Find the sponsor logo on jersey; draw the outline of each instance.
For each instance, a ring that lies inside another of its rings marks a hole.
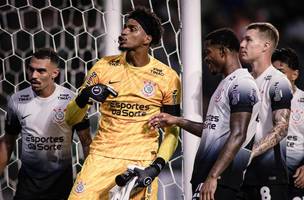
[[[276,101],[281,101],[282,97],[283,97],[282,90],[278,87],[279,83],[280,82],[276,82],[274,86],[275,87],[274,90],[274,96],[273,100]]]
[[[70,100],[71,98],[72,97],[68,94],[60,94],[58,97],[59,100]]]
[[[94,80],[97,76],[97,73],[96,72],[92,72],[87,78],[86,83],[87,86],[91,86],[93,84]]]
[[[118,59],[114,60],[112,60],[108,62],[111,66],[117,66],[121,65],[120,60]]]
[[[254,105],[257,101],[257,91],[255,89],[251,89],[250,94],[249,92],[248,97],[251,103],[251,105]]]
[[[155,88],[156,84],[151,81],[144,81],[144,86],[142,90],[142,93],[145,97],[149,97],[153,96],[155,92]]]
[[[111,81],[111,80],[107,83],[112,84],[119,83],[121,81]]]
[[[124,102],[111,101],[110,106],[113,115],[123,116],[134,117],[139,117],[147,115],[147,111],[148,111],[150,106],[149,105],[137,104],[138,103],[133,104]]]
[[[272,76],[273,75],[269,75],[263,78],[266,80],[271,80]]]
[[[216,127],[218,122],[219,122],[219,116],[217,115],[207,115],[206,118],[205,122],[203,124],[203,129],[210,129],[215,130]]]
[[[233,90],[231,94],[231,99],[232,97],[231,102],[232,105],[237,105],[240,100],[240,92],[237,90]]]
[[[32,100],[31,99],[31,98],[29,94],[25,94],[27,95],[20,95],[18,99],[19,102],[26,101]]]
[[[25,137],[25,141],[26,139],[28,149],[35,150],[47,150],[45,151],[61,150],[62,148],[62,144],[64,141],[64,137],[62,136],[56,137],[50,136],[46,137],[42,137],[34,136],[30,134],[27,134]]]
[[[289,147],[294,148],[296,143],[298,140],[298,136],[294,135],[288,135],[287,138],[287,147]]]
[[[300,98],[299,97],[298,102],[304,102],[304,98]]]
[[[164,76],[163,70],[162,69],[154,68],[151,70],[151,73],[155,75]]]
[[[177,98],[178,96],[178,90],[174,90],[172,93],[173,104],[178,104]]]
[[[30,116],[32,114],[28,114],[26,115],[21,117],[21,121],[22,120]]]
[[[235,75],[231,77],[230,76],[229,81],[235,80],[234,79],[237,77]]]
[[[83,182],[82,181],[78,182],[75,188],[75,192],[77,193],[81,193],[85,191],[85,184],[81,183]]]
[[[59,108],[55,108],[54,110],[53,108],[53,119],[56,123],[60,124],[60,123],[64,122],[64,109]]]

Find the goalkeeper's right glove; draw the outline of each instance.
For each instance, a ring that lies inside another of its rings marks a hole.
[[[150,166],[149,166],[144,169],[136,168],[135,166],[134,171],[138,177],[137,182],[138,187],[146,187],[151,184],[154,179],[158,176],[161,171],[165,166],[165,164],[166,164],[164,159],[160,157],[157,157]]]
[[[77,105],[81,108],[84,108],[89,101],[89,98],[91,98],[96,101],[99,102],[104,102],[109,95],[116,97],[118,96],[118,94],[115,90],[108,86],[103,84],[97,84],[95,85],[94,85],[84,88],[76,98],[75,101]]]

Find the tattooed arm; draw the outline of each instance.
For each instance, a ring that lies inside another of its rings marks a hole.
[[[274,111],[273,112],[273,127],[270,132],[266,136],[253,146],[252,157],[252,158],[258,156],[262,154],[279,143],[283,138],[287,136],[288,125],[289,123],[290,110],[288,109],[279,109]]]

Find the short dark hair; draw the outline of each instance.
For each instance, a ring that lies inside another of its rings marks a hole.
[[[211,32],[205,37],[205,41],[210,41],[210,43],[208,44],[215,45],[220,45],[229,49],[229,50],[238,52],[240,48],[240,44],[239,40],[236,35],[231,29],[227,28],[219,28],[221,29],[217,29]]]
[[[291,68],[293,70],[298,70],[300,69],[299,60],[297,55],[295,51],[291,48],[282,48],[280,49],[276,49],[272,55],[271,62],[280,61],[287,64],[289,68]]]
[[[158,16],[154,13],[143,7],[137,7],[134,11],[130,12],[127,18],[128,19],[133,19],[137,21],[142,27],[148,35],[151,35],[152,39],[151,44],[154,45],[158,44],[160,41],[163,31],[162,24],[161,26],[161,21]]]
[[[41,49],[40,49],[34,53],[32,57],[34,57],[38,59],[50,59],[50,61],[56,65],[58,68],[59,64],[59,57],[55,51],[53,49],[49,48],[43,48]]]

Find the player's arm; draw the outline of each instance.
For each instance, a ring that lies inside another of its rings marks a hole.
[[[238,112],[236,113],[232,113],[230,117],[230,126],[231,132],[218,157],[215,163],[211,169],[206,180],[205,181],[202,188],[202,194],[205,196],[209,196],[212,200],[216,190],[217,184],[217,180],[223,172],[229,165],[232,161],[239,150],[241,146],[244,142],[246,138],[247,129],[251,116],[251,112]]]
[[[149,125],[152,129],[162,127],[166,127],[177,126],[199,137],[201,137],[201,136],[203,129],[203,123],[201,122],[196,122],[185,119],[183,117],[179,117],[171,115],[167,113],[161,113],[151,117],[149,120]]]
[[[271,105],[272,111],[273,127],[268,134],[253,146],[252,158],[260,155],[276,145],[284,138],[287,136],[289,123],[290,111],[291,102],[292,96],[292,92],[291,87],[289,82],[286,77],[286,79],[282,79],[277,81],[270,87],[269,94]]]
[[[11,134],[6,134],[0,137],[0,174],[2,174],[4,170],[4,169],[8,163],[10,159],[12,153],[14,149],[16,140],[17,139],[17,135]]]
[[[90,71],[88,76],[87,76],[85,81],[81,88],[81,89],[79,93],[74,99],[70,101],[66,108],[65,115],[65,120],[68,125],[73,126],[81,121],[85,116],[89,108],[89,104],[92,104],[91,101],[92,100],[103,103],[109,95],[111,95],[115,97],[118,95],[116,91],[110,87],[101,83],[100,82],[98,73],[94,70],[100,65],[96,64]]]
[[[258,89],[252,80],[252,82],[243,79],[238,81],[236,84],[232,85],[228,91],[229,104],[231,113],[229,121],[230,133],[214,164],[209,172],[208,176],[204,182],[200,192],[203,197],[207,197],[207,199],[214,199],[214,195],[217,187],[217,180],[233,160],[240,149],[242,145],[246,139],[248,126],[252,115],[253,107],[258,101],[258,97],[257,93]]]
[[[296,170],[295,174],[293,176],[294,180],[295,178],[294,183],[295,187],[302,189],[304,189],[304,165],[299,166]]]
[[[258,156],[262,154],[279,143],[282,139],[286,137],[288,132],[287,133],[288,128],[290,112],[290,109],[281,109],[273,111],[272,116],[273,114],[273,127],[269,133],[263,138],[253,146],[252,158]]]
[[[91,135],[90,132],[90,125],[89,120],[86,116],[82,121],[74,126],[73,129],[77,130],[76,131],[82,146],[84,158],[86,158],[88,156],[89,152],[89,147],[92,141]]]
[[[2,174],[4,170],[5,167],[9,161],[12,153],[14,149],[16,140],[18,136],[18,135],[21,131],[21,125],[17,115],[16,112],[15,106],[13,102],[12,98],[10,98],[8,104],[7,112],[5,122],[5,133],[4,135],[0,137],[0,174]]]

